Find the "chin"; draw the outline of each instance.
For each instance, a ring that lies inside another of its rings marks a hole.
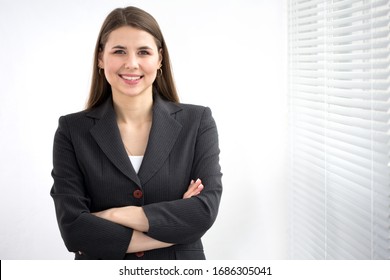
[[[122,91],[118,93],[120,93],[120,95],[128,97],[136,97],[143,96],[147,95],[146,91],[140,91],[142,92],[138,91],[137,92],[131,91],[132,92],[126,91]],[[152,92],[149,93],[152,94]]]

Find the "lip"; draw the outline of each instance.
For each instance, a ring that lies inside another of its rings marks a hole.
[[[135,85],[139,83],[143,78],[144,77],[143,75],[133,74],[119,74],[119,76],[126,84],[131,85]]]

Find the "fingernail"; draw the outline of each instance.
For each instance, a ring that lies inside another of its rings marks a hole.
[[[199,188],[203,188],[204,187],[201,183],[198,187]]]
[[[198,183],[200,181],[199,177],[196,181]]]

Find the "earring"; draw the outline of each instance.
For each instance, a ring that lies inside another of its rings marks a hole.
[[[98,69],[98,73],[101,77],[102,74],[101,71],[104,69],[99,67]]]
[[[160,68],[158,68],[157,72],[158,70],[157,75],[157,77],[161,77],[163,73],[162,69]]]

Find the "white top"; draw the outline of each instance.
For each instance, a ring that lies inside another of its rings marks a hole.
[[[137,174],[138,174],[138,172],[142,163],[143,159],[144,156],[129,156],[129,158],[131,162],[133,167]]]

